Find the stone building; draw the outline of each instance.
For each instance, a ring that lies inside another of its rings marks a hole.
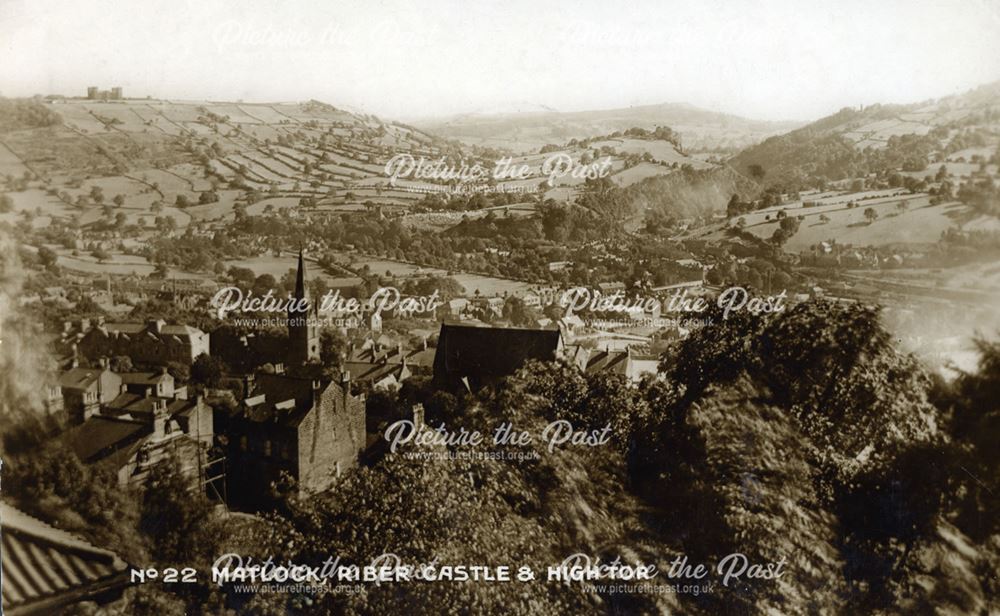
[[[96,368],[88,368],[74,367],[60,375],[59,383],[63,399],[63,408],[71,420],[81,422],[100,412],[101,406],[108,403],[121,393],[122,385],[122,380],[121,376],[111,371],[105,363]]]
[[[209,335],[197,328],[185,325],[169,325],[161,320],[151,320],[145,323],[105,323],[101,318],[92,325],[87,321],[81,322],[76,332],[65,332],[64,337],[75,337],[78,351],[86,358],[94,360],[102,357],[129,356],[136,364],[163,365],[172,362],[191,364],[199,354],[209,354]]]
[[[227,451],[230,502],[233,506],[253,509],[267,504],[270,483],[279,479],[283,471],[296,480],[299,489],[308,492],[319,492],[330,488],[344,472],[355,465],[366,443],[365,422],[365,397],[351,395],[348,374],[339,382],[296,377],[282,374],[261,374],[256,377],[246,377],[246,396],[232,411],[216,410],[215,426]]]

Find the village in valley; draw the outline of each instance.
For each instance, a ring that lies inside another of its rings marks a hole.
[[[508,123],[416,127],[315,102],[273,104],[152,99],[113,86],[72,94],[0,100],[0,221],[7,278],[23,285],[5,307],[20,325],[3,333],[33,358],[22,369],[22,399],[37,400],[44,413],[32,419],[45,437],[129,490],[146,491],[163,465],[175,465],[188,492],[206,500],[214,515],[245,521],[264,517],[290,499],[334,498],[343,482],[387,460],[386,428],[401,419],[431,430],[476,414],[485,394],[532,362],[556,362],[584,378],[612,378],[628,390],[669,385],[662,360],[700,328],[724,318],[718,308],[728,288],[740,287],[748,298],[780,298],[784,310],[818,301],[861,306],[878,303],[891,336],[944,378],[976,365],[972,334],[995,326],[1000,290],[1000,84],[991,84],[968,93],[910,105],[849,108],[814,124],[747,124],[688,113],[675,126],[634,117],[622,126],[605,119],[576,120],[563,141]],[[519,165],[528,170],[513,177],[395,177],[386,165],[401,153],[445,167]],[[218,294],[236,288],[242,296],[299,300],[300,310],[219,310]],[[551,173],[554,154],[584,169],[603,164],[601,173]],[[350,309],[319,310],[327,297],[356,300]],[[708,309],[683,311],[697,299]],[[584,289],[589,301],[572,301]]]
[[[125,98],[121,88],[88,88],[85,96],[9,101],[0,149],[4,187],[3,223],[12,233],[29,280],[18,304],[42,320],[53,369],[45,373],[46,408],[70,422],[64,438],[86,463],[110,463],[124,484],[139,484],[165,452],[183,452],[184,467],[223,507],[261,507],[270,484],[286,471],[308,491],[328,490],[348,468],[378,453],[380,431],[392,417],[375,415],[368,395],[398,391],[409,380],[458,396],[513,373],[524,361],[563,358],[587,374],[609,371],[635,382],[657,376],[657,359],[672,342],[686,337],[693,315],[666,309],[677,294],[715,298],[726,286],[739,285],[761,294],[784,291],[791,304],[821,296],[852,303],[880,300],[912,346],[944,364],[969,350],[956,341],[963,323],[980,323],[1000,291],[1000,273],[994,261],[962,253],[981,245],[991,252],[1000,227],[996,214],[956,194],[996,179],[1000,95],[994,85],[968,95],[900,110],[843,111],[844,139],[858,151],[896,157],[901,165],[854,177],[849,166],[814,188],[790,193],[767,188],[768,171],[756,162],[775,139],[747,148],[725,165],[723,137],[704,152],[685,152],[682,134],[665,127],[633,128],[515,153],[432,136],[411,126],[348,113],[316,101],[300,104],[197,103]],[[359,310],[324,312],[303,328],[273,318],[255,329],[252,312],[217,317],[211,299],[225,285],[318,303],[329,293],[359,299]],[[388,178],[387,161],[401,152],[437,163],[512,161],[531,170],[514,180]],[[555,151],[585,165],[606,156],[611,173],[602,178],[547,177],[543,164]],[[567,304],[567,291],[591,288],[595,296],[655,298],[640,309],[602,312]],[[373,294],[384,288],[398,289],[400,299],[437,294],[436,306],[421,311],[372,303]],[[714,134],[697,126],[691,130],[701,145]],[[942,332],[923,326],[950,314]],[[307,436],[323,424],[319,445]]]

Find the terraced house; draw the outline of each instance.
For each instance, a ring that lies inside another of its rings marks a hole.
[[[197,328],[186,325],[168,325],[162,320],[151,320],[145,323],[107,323],[101,318],[92,324],[87,320],[81,321],[77,329],[64,332],[64,340],[75,343],[79,352],[85,357],[92,359],[103,357],[129,356],[136,364],[165,365],[170,362],[191,364],[199,354],[209,354],[209,335]]]

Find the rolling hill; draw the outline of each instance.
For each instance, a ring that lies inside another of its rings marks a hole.
[[[987,161],[1000,131],[1000,81],[960,95],[909,105],[874,105],[858,109],[848,108],[785,134],[771,137],[745,149],[728,162],[741,173],[763,181],[765,185],[793,191],[823,182],[854,178],[885,171],[922,172],[932,163],[961,162],[974,155],[966,150],[986,147]]]
[[[534,151],[547,144],[561,144],[573,139],[582,139],[637,127],[649,130],[659,126],[668,126],[681,134],[683,149],[692,152],[739,149],[794,128],[799,123],[758,121],[706,110],[685,103],[636,106],[619,109],[572,112],[543,111],[491,114],[467,114],[445,118],[428,119],[414,122],[417,126],[431,133],[477,145],[503,148],[521,152]]]

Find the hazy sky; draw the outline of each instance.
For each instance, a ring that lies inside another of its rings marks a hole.
[[[83,94],[86,85],[123,86],[128,96],[260,101],[317,99],[394,118],[549,107],[561,110],[595,109],[679,101],[760,119],[812,119],[846,106],[879,102],[912,102],[959,92],[1000,78],[1000,0],[845,0],[807,1],[631,0],[511,0],[487,3],[470,0],[269,0],[143,0],[0,0],[0,94],[11,96],[39,93]]]

